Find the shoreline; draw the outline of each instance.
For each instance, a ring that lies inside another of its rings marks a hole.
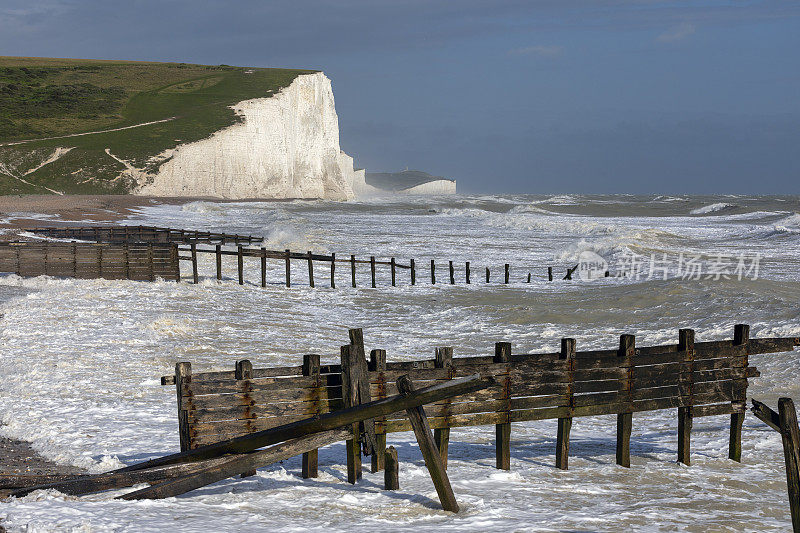
[[[25,239],[18,234],[27,229],[44,226],[58,226],[73,225],[79,222],[89,224],[108,223],[120,221],[132,215],[137,208],[155,205],[180,205],[197,201],[220,203],[263,202],[290,202],[296,200],[310,200],[299,198],[275,199],[226,199],[211,197],[162,197],[127,195],[43,195],[16,195],[0,196],[0,240]]]

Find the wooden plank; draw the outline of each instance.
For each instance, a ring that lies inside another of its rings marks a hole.
[[[291,253],[288,248],[285,252],[285,284],[287,288],[291,286],[290,276],[291,272],[291,262],[290,264]]]
[[[510,422],[507,421],[496,425],[496,468],[506,470],[510,470],[510,437],[511,429]],[[506,342],[499,342],[495,344],[495,350],[494,363],[509,363],[511,354],[511,344]],[[507,406],[505,410],[506,412],[510,411],[511,381],[510,376],[506,376],[502,382],[503,386],[503,398],[506,402]]]
[[[184,389],[188,387],[191,380],[191,362],[178,362],[175,367],[178,416],[178,422],[180,449],[183,452],[189,450],[191,446],[191,439],[189,433],[189,426],[187,417],[183,403]]]
[[[314,387],[315,381],[312,377],[294,376],[292,377],[276,377],[254,378],[246,380],[213,380],[193,382],[191,387],[185,391],[184,396],[192,396],[243,393],[255,391],[272,391],[290,388],[309,388]]]
[[[229,453],[244,453],[290,439],[332,429],[343,427],[356,422],[382,416],[412,407],[479,390],[487,387],[491,383],[477,375],[458,379],[444,383],[416,390],[413,395],[403,396],[395,396],[382,400],[375,401],[353,408],[340,410],[334,413],[327,413],[311,419],[306,419],[224,442],[140,463],[126,467],[125,471],[152,467],[156,466],[201,460]]]
[[[302,478],[314,478],[318,477],[318,449],[315,448],[304,453],[302,457]],[[304,376],[312,377],[317,381],[316,386],[319,387],[320,367],[320,357],[316,354],[305,354],[303,361],[303,369],[302,371]],[[312,403],[315,414],[320,414],[320,407],[318,398],[314,398],[316,400]]]
[[[252,363],[248,360],[241,360],[236,362],[235,369],[235,378],[238,380],[243,380],[252,378]],[[247,477],[255,475],[255,469],[250,471],[242,472],[240,477]],[[195,425],[195,430],[197,427]]]
[[[780,398],[778,404],[781,433],[784,453],[787,481],[787,486],[793,529],[796,532],[800,531],[800,430],[798,430],[798,419],[793,401],[789,398]]]
[[[408,417],[413,429],[427,468],[430,474],[441,503],[444,510],[457,513],[459,509],[441,457],[437,448],[424,410],[421,406],[406,409]],[[401,376],[397,381],[398,390],[405,396],[410,396],[414,391],[413,382],[406,376]]]
[[[196,243],[191,243],[191,256],[193,279],[193,283],[196,284],[199,282],[198,269],[197,254]]]
[[[211,409],[232,408],[236,406],[247,406],[264,405],[268,402],[312,402],[318,398],[322,409],[326,403],[336,406],[341,407],[341,388],[325,388],[315,389],[310,386],[305,388],[288,387],[284,389],[268,390],[260,390],[235,394],[208,395],[198,396],[183,396],[183,403],[186,409],[198,410],[203,409]]]
[[[631,411],[619,413],[617,417],[616,463],[621,466],[626,467],[630,467],[630,440],[632,429],[632,408]],[[625,334],[620,336],[619,358],[624,362],[624,366],[630,367],[632,364],[632,360],[635,355],[635,336]],[[632,379],[630,375],[623,391],[631,393]],[[632,401],[629,400],[629,404],[632,406]]]
[[[158,499],[176,496],[227,478],[284,460],[309,450],[332,444],[349,436],[348,430],[343,429],[337,429],[292,439],[272,446],[268,448],[250,453],[240,454],[225,458],[188,475],[168,480],[164,482],[117,497],[125,500]]]
[[[450,427],[444,427],[438,428],[434,431],[434,440],[445,469],[447,468],[448,460]],[[446,369],[449,373],[449,378],[455,377],[455,373],[453,370],[453,347],[444,347],[435,349],[435,367],[439,369]],[[454,412],[452,403],[454,399],[448,399],[443,407],[446,408],[446,415],[444,411],[442,416],[447,416],[451,414],[460,414],[457,408]]]
[[[343,399],[345,408],[352,408],[360,404],[358,382],[360,369],[356,359],[355,345],[341,346],[341,359]],[[347,466],[348,483],[355,484],[362,475],[359,423],[355,422],[349,428],[353,437],[346,441]]]
[[[572,423],[572,416],[558,418],[557,438],[556,449],[556,467],[563,470],[568,470],[569,444],[569,439]],[[574,400],[574,367],[576,348],[576,341],[572,338],[563,338],[561,341],[561,349],[560,358],[565,361],[570,368],[569,375],[570,381],[568,385],[567,396],[567,406],[571,410],[575,407]]]
[[[744,420],[745,411],[738,411],[731,414],[729,446],[729,458],[737,462],[741,462],[741,448],[742,428]],[[733,346],[748,346],[749,342],[750,326],[745,324],[737,324],[734,328],[734,335]],[[744,384],[745,390],[741,400],[746,398],[746,391],[747,381],[745,380]],[[740,371],[740,369],[731,369],[726,372]]]
[[[335,288],[335,266],[336,260],[335,253],[331,254],[330,276],[330,284],[331,288]]]
[[[375,473],[383,469],[385,465],[384,464],[386,445],[386,433],[375,434],[375,449],[371,457],[371,472]],[[373,349],[370,354],[369,370],[373,372],[382,372],[386,367],[386,351],[379,349]],[[378,390],[378,394],[372,397],[372,399],[382,399],[386,398],[386,393],[385,388]],[[385,422],[385,416],[375,421],[377,423],[381,423]]]
[[[757,418],[763,421],[766,425],[779,432],[781,431],[779,414],[772,410],[765,404],[752,398],[752,405],[751,410]]]
[[[682,463],[686,465],[690,465],[690,451],[691,431],[693,424],[693,406],[683,406],[678,408],[678,462]],[[692,401],[693,389],[694,354],[695,334],[693,329],[680,329],[679,334],[678,351],[686,352],[685,363],[688,367],[688,372],[682,376],[681,383],[682,387],[688,390],[688,397],[690,402]]]

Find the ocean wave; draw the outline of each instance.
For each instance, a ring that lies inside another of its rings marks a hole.
[[[652,199],[651,202],[685,202],[690,200],[680,197],[660,195]]]
[[[715,203],[709,205],[698,208],[691,211],[690,210],[690,214],[695,215],[700,215],[719,212],[732,209],[739,207],[735,204],[725,203]]]
[[[192,201],[181,206],[180,210],[184,212],[205,213],[214,213],[223,211],[226,209],[224,205],[219,203],[204,201]]]
[[[777,233],[780,234],[800,234],[800,214],[795,213],[787,217],[776,222],[773,226],[773,234]]]
[[[565,194],[567,195],[555,195],[543,200],[535,200],[530,203],[539,204],[566,205],[581,205],[584,203],[574,195]]]

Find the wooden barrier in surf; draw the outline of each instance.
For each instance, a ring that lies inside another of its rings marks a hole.
[[[276,282],[292,287],[292,262],[300,261],[307,272],[307,280],[310,287],[316,287],[320,270],[315,264],[327,263],[323,269],[329,272],[327,280],[331,288],[336,288],[336,264],[350,269],[348,280],[355,289],[358,279],[357,270],[368,265],[369,273],[368,285],[374,288],[378,285],[378,268],[388,267],[391,286],[400,284],[400,271],[408,271],[408,281],[412,286],[423,280],[429,279],[431,284],[443,283],[441,276],[437,281],[437,267],[443,264],[431,258],[425,277],[417,275],[423,271],[413,258],[404,263],[393,257],[382,259],[372,256],[358,259],[355,255],[320,254],[309,251],[273,250],[245,246],[263,242],[262,238],[254,236],[146,226],[91,226],[87,227],[50,227],[34,228],[28,231],[37,235],[54,238],[86,240],[116,244],[127,243],[175,243],[180,244],[178,260],[190,263],[193,283],[198,283],[200,278],[198,259],[203,254],[214,256],[215,276],[217,280],[223,280],[223,262],[225,257],[235,257],[239,285],[245,285],[245,259],[258,259],[260,263],[260,283],[262,287],[267,287],[267,260],[276,260],[284,263],[283,274]],[[446,275],[444,282],[453,285],[460,283],[471,284],[476,280],[474,263],[466,261],[462,267],[454,261],[448,259],[445,263]],[[500,267],[501,274],[500,283],[509,284],[513,283],[512,266],[507,263]],[[562,280],[571,280],[579,265],[566,268]],[[492,273],[490,267],[485,267],[485,283],[492,283]],[[530,272],[523,270],[522,282],[530,283],[533,279]],[[554,281],[554,270],[552,266],[547,268],[547,281]],[[211,248],[197,247],[202,244],[215,246]],[[235,250],[222,248],[234,244]],[[521,269],[513,269],[515,274]]]
[[[177,244],[163,243],[123,243],[119,244],[82,242],[83,243],[44,242],[8,242],[0,243],[0,272],[12,272],[23,277],[33,277],[43,275],[59,277],[118,279],[149,281],[160,279],[176,281],[180,279]]]
[[[439,451],[446,466],[450,429],[455,427],[496,425],[496,467],[510,470],[510,423],[558,418],[556,467],[567,469],[570,432],[574,417],[617,414],[616,462],[630,467],[630,443],[633,412],[678,409],[678,461],[689,465],[692,420],[699,417],[730,415],[729,458],[739,462],[748,378],[760,375],[749,363],[749,355],[790,351],[800,344],[799,338],[772,338],[750,339],[748,325],[736,325],[733,340],[696,342],[694,330],[681,329],[676,344],[636,347],[634,335],[621,335],[618,349],[577,351],[575,339],[562,339],[559,352],[512,355],[510,342],[496,343],[494,355],[454,358],[452,348],[437,348],[434,359],[387,363],[385,350],[372,350],[367,362],[361,330],[350,330],[350,344],[341,348],[339,364],[320,364],[320,355],[305,355],[301,366],[256,368],[247,360],[238,362],[234,371],[193,373],[189,362],[177,363],[175,375],[162,377],[162,385],[176,385],[181,450],[188,450],[309,417],[334,412],[348,405],[348,392],[342,385],[355,373],[364,373],[360,391],[362,399],[378,400],[399,391],[393,381],[403,374],[423,385],[443,382],[476,373],[493,378],[496,384],[482,391],[438,402],[426,409]],[[410,430],[410,422],[400,414],[374,419],[374,427],[365,430],[374,436],[373,472],[382,469],[387,433]],[[348,479],[353,483],[360,476],[360,457],[354,442],[347,447]],[[317,472],[317,454],[312,450],[303,456],[303,477],[315,477]]]
[[[191,243],[228,244],[251,244],[263,242],[263,238],[245,235],[209,232],[148,226],[99,226],[77,227],[72,226],[32,228],[26,231],[37,235],[62,239],[71,239],[117,243],[129,242],[182,243],[187,244]]]

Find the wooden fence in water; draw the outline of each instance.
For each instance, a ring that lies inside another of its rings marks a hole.
[[[373,256],[358,259],[355,255],[337,257],[336,253],[326,254],[285,250],[271,250],[246,246],[262,242],[262,238],[254,236],[146,226],[92,226],[88,227],[46,227],[27,230],[35,234],[53,238],[86,240],[121,245],[125,243],[174,243],[179,245],[177,260],[189,263],[194,283],[198,283],[200,278],[198,258],[204,254],[214,256],[216,280],[223,280],[223,257],[236,257],[238,281],[242,286],[245,282],[245,259],[260,259],[260,283],[262,287],[267,287],[267,260],[277,260],[284,263],[283,275],[278,281],[288,287],[292,286],[292,262],[301,261],[307,272],[307,280],[310,287],[315,287],[320,276],[320,262],[324,265],[322,270],[329,271],[328,282],[332,288],[336,288],[336,273],[337,265],[349,270],[349,284],[355,288],[358,283],[357,268],[367,266],[369,270],[369,286],[375,288],[378,283],[378,269],[388,267],[391,286],[397,286],[401,281],[401,272],[406,272],[409,285],[429,280],[432,285],[461,283],[470,284],[482,281],[488,284],[497,276],[489,267],[477,268],[468,260],[462,265],[451,260],[437,263],[435,259],[422,266],[418,265],[414,259],[403,262],[393,258],[380,259]],[[505,263],[500,268],[499,283],[506,284],[512,283],[512,265]],[[523,270],[522,278],[517,277],[514,282],[532,282],[532,273]],[[578,265],[565,269],[564,280],[571,280]],[[554,268],[548,266],[546,275],[549,282],[554,280]],[[236,245],[236,250],[224,249],[225,245]],[[215,246],[211,248],[198,247],[203,244]],[[513,275],[517,276],[518,269],[514,269]]]
[[[387,363],[385,350],[372,350],[367,362],[361,330],[350,330],[350,344],[341,348],[340,364],[320,364],[320,355],[306,354],[300,367],[254,368],[248,360],[238,362],[234,371],[192,373],[190,362],[177,363],[175,375],[162,377],[162,385],[176,385],[181,449],[186,450],[396,394],[395,379],[405,374],[421,386],[477,373],[494,378],[496,386],[425,407],[438,447],[446,463],[449,432],[452,427],[496,425],[496,466],[502,469],[510,469],[510,423],[558,418],[556,461],[558,468],[567,469],[570,430],[575,417],[617,414],[617,463],[629,467],[632,412],[678,409],[678,459],[688,465],[692,420],[697,417],[731,415],[729,458],[739,461],[748,378],[760,375],[749,363],[748,355],[792,351],[800,342],[798,338],[750,339],[748,325],[736,325],[732,341],[695,342],[694,330],[680,329],[678,343],[636,348],[634,335],[622,335],[618,349],[577,351],[575,339],[562,339],[558,353],[512,354],[510,342],[496,343],[494,355],[454,358],[452,348],[438,348],[434,359]],[[399,412],[365,425],[361,430],[378,444],[372,459],[373,472],[382,469],[387,433],[409,430],[409,420]],[[348,476],[353,483],[361,469],[357,445],[351,442],[348,448]],[[316,452],[303,455],[303,476],[316,476]]]
[[[26,230],[37,235],[63,239],[73,239],[117,243],[129,242],[182,243],[186,244],[193,243],[226,244],[251,244],[263,242],[263,238],[254,236],[157,227],[147,226],[129,226],[50,227],[33,228]]]
[[[144,281],[153,281],[158,278],[176,281],[180,280],[177,245],[163,243],[124,243],[118,244],[104,243],[24,242],[0,242],[0,271],[11,272],[24,277],[33,277],[43,275],[58,277],[120,279]]]
[[[418,276],[420,269],[415,260],[411,259],[405,264],[395,258],[381,259],[371,256],[367,259],[357,259],[354,254],[344,258],[335,254],[318,254],[311,251],[298,252],[288,249],[283,251],[269,250],[265,248],[250,248],[239,245],[236,250],[225,250],[218,244],[213,248],[199,248],[196,243],[179,248],[185,255],[180,255],[179,260],[190,262],[193,282],[198,283],[200,278],[198,258],[199,254],[214,255],[216,280],[223,280],[223,257],[236,256],[238,284],[245,284],[245,258],[260,259],[260,283],[262,287],[267,287],[267,260],[278,260],[284,263],[284,273],[280,280],[287,288],[292,286],[292,261],[302,261],[307,269],[307,279],[310,287],[315,287],[319,276],[319,269],[315,270],[315,262],[326,264],[324,269],[330,273],[327,278],[331,288],[336,288],[336,274],[337,264],[349,270],[349,282],[352,287],[357,287],[357,265],[368,265],[370,287],[377,288],[378,266],[389,267],[391,287],[400,284],[400,271],[408,271],[408,283],[413,286],[421,280],[430,280],[431,285],[442,283],[454,285],[462,280],[466,285],[482,279],[488,284],[492,281],[492,273],[489,267],[483,268],[485,276],[481,277],[481,270],[475,271],[470,261],[465,262],[463,269],[452,260],[442,267],[445,271],[445,279],[437,278],[437,264],[435,259],[431,259],[424,279]],[[509,284],[513,281],[511,264],[502,265],[500,283]],[[564,280],[571,280],[577,266],[566,269]],[[520,281],[530,283],[532,279],[532,273],[528,272]],[[553,267],[548,267],[547,277],[549,281],[553,281]]]

